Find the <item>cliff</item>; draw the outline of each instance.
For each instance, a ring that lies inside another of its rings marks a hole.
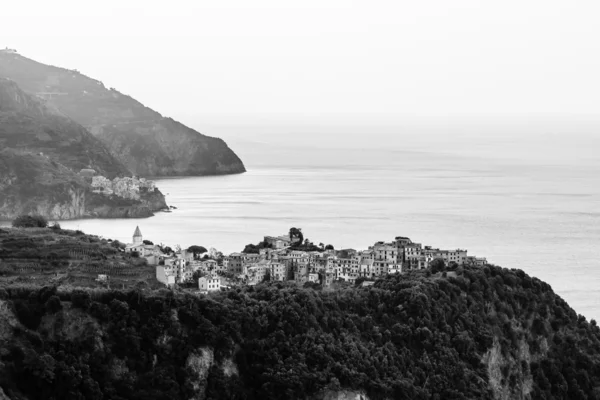
[[[94,193],[89,183],[81,176],[65,166],[52,159],[42,155],[27,153],[11,149],[0,150],[0,220],[14,220],[18,215],[29,214],[41,215],[51,220],[62,220],[84,218],[139,218],[152,216],[154,211],[162,210],[167,207],[164,196],[157,190],[144,194],[140,200],[127,199]]]
[[[0,386],[9,397],[26,399],[53,398],[288,399],[535,399],[539,398],[600,399],[600,328],[574,312],[547,284],[518,271],[488,266],[483,268],[467,267],[435,273],[422,270],[378,280],[372,287],[321,291],[282,283],[266,284],[200,297],[169,292],[74,291],[47,287],[41,289],[8,287],[0,293],[0,335]]]
[[[85,76],[76,71],[45,65],[16,54],[0,54],[0,76],[11,78],[27,92],[45,99],[47,105],[84,126],[107,146],[113,155],[133,173],[142,176],[209,175],[239,173],[244,172],[245,168],[242,162],[223,140],[203,135],[170,118],[166,118],[132,98],[113,89],[107,89],[101,82]]]
[[[11,80],[0,78],[0,219],[12,219],[21,214],[33,213],[42,215],[50,219],[68,219],[90,217],[149,217],[156,211],[166,207],[164,196],[156,189],[144,193],[133,201],[100,195],[93,193],[90,181],[77,173],[84,168],[97,175],[113,178],[131,175],[127,168],[110,154],[105,145],[77,123],[57,113],[38,100],[24,92]]]

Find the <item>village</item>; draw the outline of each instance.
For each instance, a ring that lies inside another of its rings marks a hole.
[[[360,278],[364,287],[372,284],[375,278],[389,274],[399,274],[406,271],[429,268],[435,260],[441,260],[447,265],[471,265],[482,266],[488,264],[486,259],[467,255],[467,250],[460,249],[450,250],[442,250],[412,242],[410,238],[399,236],[388,242],[378,242],[363,251],[351,249],[336,250],[330,245],[315,245],[304,239],[300,229],[292,228],[288,235],[276,236],[265,236],[263,241],[257,245],[250,245],[242,252],[230,254],[226,256],[214,249],[207,250],[200,246],[192,246],[187,249],[162,247],[144,239],[139,227],[136,227],[133,237],[133,243],[127,245],[124,250],[146,260],[149,265],[156,267],[156,279],[167,287],[191,287],[202,293],[214,292],[228,289],[234,286],[247,285],[251,286],[266,281],[292,281],[299,285],[310,283],[330,287],[336,282],[345,282],[353,285]]]

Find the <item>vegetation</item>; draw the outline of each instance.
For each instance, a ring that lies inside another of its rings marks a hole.
[[[196,245],[195,245],[188,247],[187,252],[193,253],[195,259],[196,259],[202,254],[207,252],[207,250],[205,247]]]
[[[298,243],[302,244],[304,240],[304,237],[300,228],[291,227],[289,231],[289,237],[291,242],[294,243]]]
[[[48,221],[45,217],[37,215],[21,215],[12,221],[12,226],[18,228],[44,228],[48,226]]]
[[[99,274],[109,275],[112,286],[118,288],[135,288],[141,280],[148,289],[161,287],[156,280],[154,268],[147,265],[146,259],[136,258],[135,254],[122,252],[125,245],[117,241],[110,241],[91,235],[87,235],[80,231],[63,230],[51,228],[15,228],[0,231],[0,287],[7,287],[13,285],[40,286],[48,284],[94,288],[103,286],[96,281]]]
[[[484,268],[466,267],[451,271],[445,270],[427,277],[421,270],[382,279],[369,288],[352,287],[328,292],[284,283],[261,284],[199,298],[166,291],[147,296],[138,291],[62,292],[54,288],[28,289],[7,288],[1,295],[18,320],[9,339],[0,342],[0,384],[9,397],[73,399],[185,399],[203,397],[211,399],[311,399],[324,390],[348,389],[365,392],[371,399],[397,398],[418,399],[471,399],[520,398],[525,392],[532,398],[600,399],[600,328],[574,312],[562,299],[553,293],[549,285],[520,271],[489,266]],[[208,353],[215,355],[194,363],[192,357]]]
[[[246,245],[243,251],[244,253],[251,254],[259,254],[261,249],[270,248],[272,248],[272,245],[265,241],[260,241],[257,245],[251,244]]]
[[[20,56],[3,57],[0,53],[0,75],[11,79],[29,93],[46,92],[61,92],[65,94],[48,100],[50,105],[83,126],[102,127],[96,136],[108,147],[109,152],[101,146],[84,146],[82,151],[75,153],[75,157],[85,157],[93,151],[97,156],[114,154],[118,160],[113,163],[113,169],[124,164],[132,173],[143,176],[180,175],[201,175],[245,172],[244,165],[223,140],[203,135],[169,118],[164,118],[157,112],[145,106],[134,99],[115,90],[109,90],[100,82],[73,71],[42,64]],[[62,131],[56,128],[55,134]]]

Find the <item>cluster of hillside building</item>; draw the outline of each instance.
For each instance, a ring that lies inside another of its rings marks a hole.
[[[131,252],[135,251],[156,267],[156,279],[168,286],[186,283],[194,283],[194,276],[198,277],[198,289],[207,292],[221,290],[226,275],[228,284],[233,281],[239,284],[255,285],[266,280],[275,281],[293,281],[301,285],[307,282],[329,286],[336,281],[344,281],[353,284],[358,278],[372,279],[389,274],[398,274],[408,270],[429,268],[434,260],[441,259],[448,265],[452,263],[459,265],[469,264],[483,266],[488,260],[467,255],[467,249],[443,250],[412,242],[409,238],[400,236],[389,242],[378,242],[361,252],[353,249],[335,250],[305,251],[299,250],[288,236],[265,237],[263,242],[267,248],[261,248],[258,253],[235,253],[222,257],[213,249],[199,260],[193,253],[181,249],[171,254],[163,254],[160,246],[144,243],[139,226],[134,233],[132,244],[127,245],[126,251]]]
[[[114,195],[127,199],[139,200],[142,193],[149,192],[149,193],[154,192],[156,187],[154,182],[145,178],[131,177],[117,177],[111,180],[98,174],[94,169],[83,169],[78,173],[91,184],[92,190],[95,193],[102,194],[107,196]]]
[[[140,195],[142,191],[153,192],[155,189],[155,182],[143,178],[131,177],[115,178],[111,180],[103,176],[93,176],[91,182],[92,190],[93,192],[103,194],[108,196],[114,194],[122,198],[138,200],[140,199]]]

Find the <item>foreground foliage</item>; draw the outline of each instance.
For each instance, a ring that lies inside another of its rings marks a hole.
[[[211,399],[274,399],[309,398],[324,390],[354,389],[363,391],[372,399],[394,398],[437,399],[486,399],[503,392],[511,398],[600,399],[600,329],[577,314],[543,282],[522,272],[490,266],[482,269],[468,268],[426,276],[422,271],[382,279],[369,288],[352,288],[329,291],[304,289],[281,283],[251,287],[200,298],[163,291],[147,297],[138,292],[62,293],[51,287],[38,290],[7,289],[2,295],[18,318],[10,340],[1,341],[0,384],[9,395],[22,395],[30,399],[188,399],[198,395],[198,386],[190,383],[198,373],[191,370],[187,358],[201,348],[214,349],[214,363],[208,370],[201,392]],[[230,360],[234,362],[239,373],[228,374],[220,367]]]
[[[12,221],[12,226],[16,228],[44,228],[48,226],[48,221],[45,217],[37,215],[20,215],[16,219]]]

